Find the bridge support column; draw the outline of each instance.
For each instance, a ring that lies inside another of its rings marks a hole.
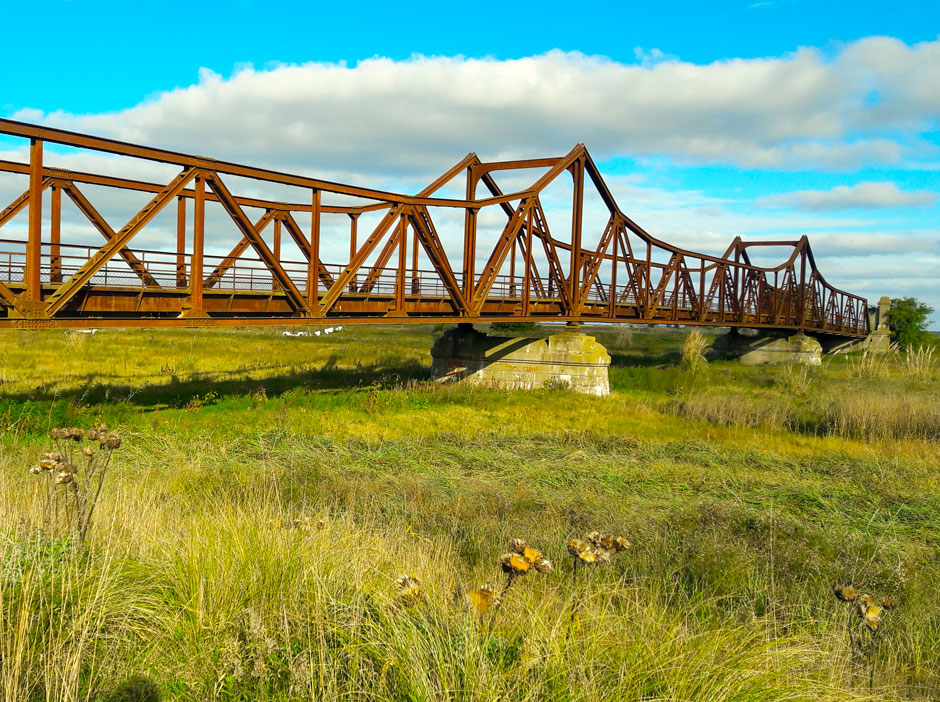
[[[445,333],[432,347],[432,374],[442,382],[463,382],[477,386],[509,390],[531,390],[547,388],[558,388],[598,396],[607,396],[609,392],[608,371],[610,357],[605,348],[592,337],[575,330],[569,330],[544,338],[522,338],[489,336],[474,329],[472,324],[463,323]]]
[[[819,341],[812,337],[799,333],[791,335],[752,329],[738,329],[732,328],[728,333],[716,338],[710,352],[713,357],[720,359],[735,359],[746,365],[798,364],[821,365],[822,346]]]

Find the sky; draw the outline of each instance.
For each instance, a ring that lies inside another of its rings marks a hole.
[[[471,150],[489,159],[565,155],[577,142],[586,144],[624,212],[657,237],[694,250],[720,254],[732,239],[795,239],[808,234],[822,272],[833,285],[870,298],[914,296],[940,308],[940,2],[831,1],[546,3],[493,6],[415,2],[406,5],[266,2],[132,4],[78,0],[19,3],[1,0],[7,30],[0,51],[0,116],[364,185],[414,193]],[[47,159],[75,169],[102,166],[93,155],[53,149]],[[0,137],[0,158],[24,159],[22,143]],[[165,169],[138,164],[122,172],[137,177],[168,178]],[[0,199],[13,200],[23,184],[0,180]],[[102,211],[120,227],[121,206],[104,199]],[[143,243],[160,245],[160,230]],[[338,237],[329,254],[345,249]]]

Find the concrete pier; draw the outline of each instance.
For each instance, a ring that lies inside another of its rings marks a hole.
[[[558,388],[598,396],[607,396],[609,392],[608,370],[610,357],[605,348],[593,338],[575,329],[569,329],[545,338],[526,338],[490,336],[473,328],[472,324],[459,324],[436,341],[432,348],[432,372],[435,378],[443,382],[464,382],[479,386],[510,390],[528,390],[546,388]]]
[[[817,366],[821,364],[822,346],[818,340],[800,333],[789,336],[752,329],[731,329],[728,333],[717,337],[712,346],[710,355],[715,358],[724,359],[736,359],[745,365],[766,365],[792,363]]]

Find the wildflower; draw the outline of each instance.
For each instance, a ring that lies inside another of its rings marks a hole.
[[[397,591],[401,601],[407,605],[415,604],[422,596],[422,592],[419,580],[414,576],[407,574],[403,574],[394,580],[394,586]]]
[[[893,597],[885,597],[882,602],[882,606],[885,610],[889,610],[895,608],[898,604],[897,600]]]
[[[873,604],[866,607],[862,614],[865,625],[870,631],[875,631],[882,625],[882,615],[883,607]]]
[[[621,536],[618,536],[613,538],[613,550],[619,553],[624,551],[630,548],[631,544],[627,539]]]
[[[601,547],[593,549],[598,563],[605,564],[605,565],[610,564],[611,560],[611,556],[609,551]]]
[[[90,429],[86,431],[86,438],[90,441],[94,441],[98,440],[98,431],[95,429]]]
[[[62,430],[58,428],[52,428],[49,433],[51,440],[59,440],[62,436]]]
[[[506,574],[513,577],[526,574],[530,569],[532,564],[521,555],[514,553],[506,553],[501,557],[500,561],[502,569]]]
[[[480,618],[488,611],[491,606],[498,604],[500,599],[493,586],[486,584],[467,592],[467,596]]]
[[[527,543],[524,539],[514,538],[516,539],[512,539],[510,546],[512,551],[520,555],[524,555],[525,550],[529,547]]]
[[[87,446],[83,447],[82,452],[85,457],[91,458],[94,454],[94,449],[90,446]]]
[[[115,433],[110,433],[98,432],[98,439],[99,445],[103,448],[107,448],[112,450],[120,447],[122,442],[121,437]]]
[[[568,541],[567,548],[569,553],[576,558],[583,552],[588,549],[588,544],[583,540],[574,538]]]
[[[553,566],[549,559],[542,557],[538,560],[533,563],[533,566],[537,572],[544,574],[549,574],[553,572]]]
[[[597,561],[597,554],[593,549],[587,548],[577,553],[576,558],[582,562],[588,565],[594,565]]]
[[[599,546],[603,535],[597,531],[593,531],[586,535],[586,539],[595,546]]]
[[[858,592],[853,586],[849,585],[850,586],[836,586],[834,589],[834,593],[837,599],[843,602],[853,602],[858,596]]]
[[[30,467],[30,473],[35,475],[37,474],[41,474],[44,470],[45,469],[41,466],[39,465],[35,465]]]
[[[73,482],[73,473],[66,471],[61,471],[56,474],[55,482],[59,485],[64,485]]]

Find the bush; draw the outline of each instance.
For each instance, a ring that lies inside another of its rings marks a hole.
[[[912,297],[892,299],[888,315],[888,322],[891,329],[892,340],[909,349],[925,342],[927,326],[931,320],[927,319],[934,309]]]

